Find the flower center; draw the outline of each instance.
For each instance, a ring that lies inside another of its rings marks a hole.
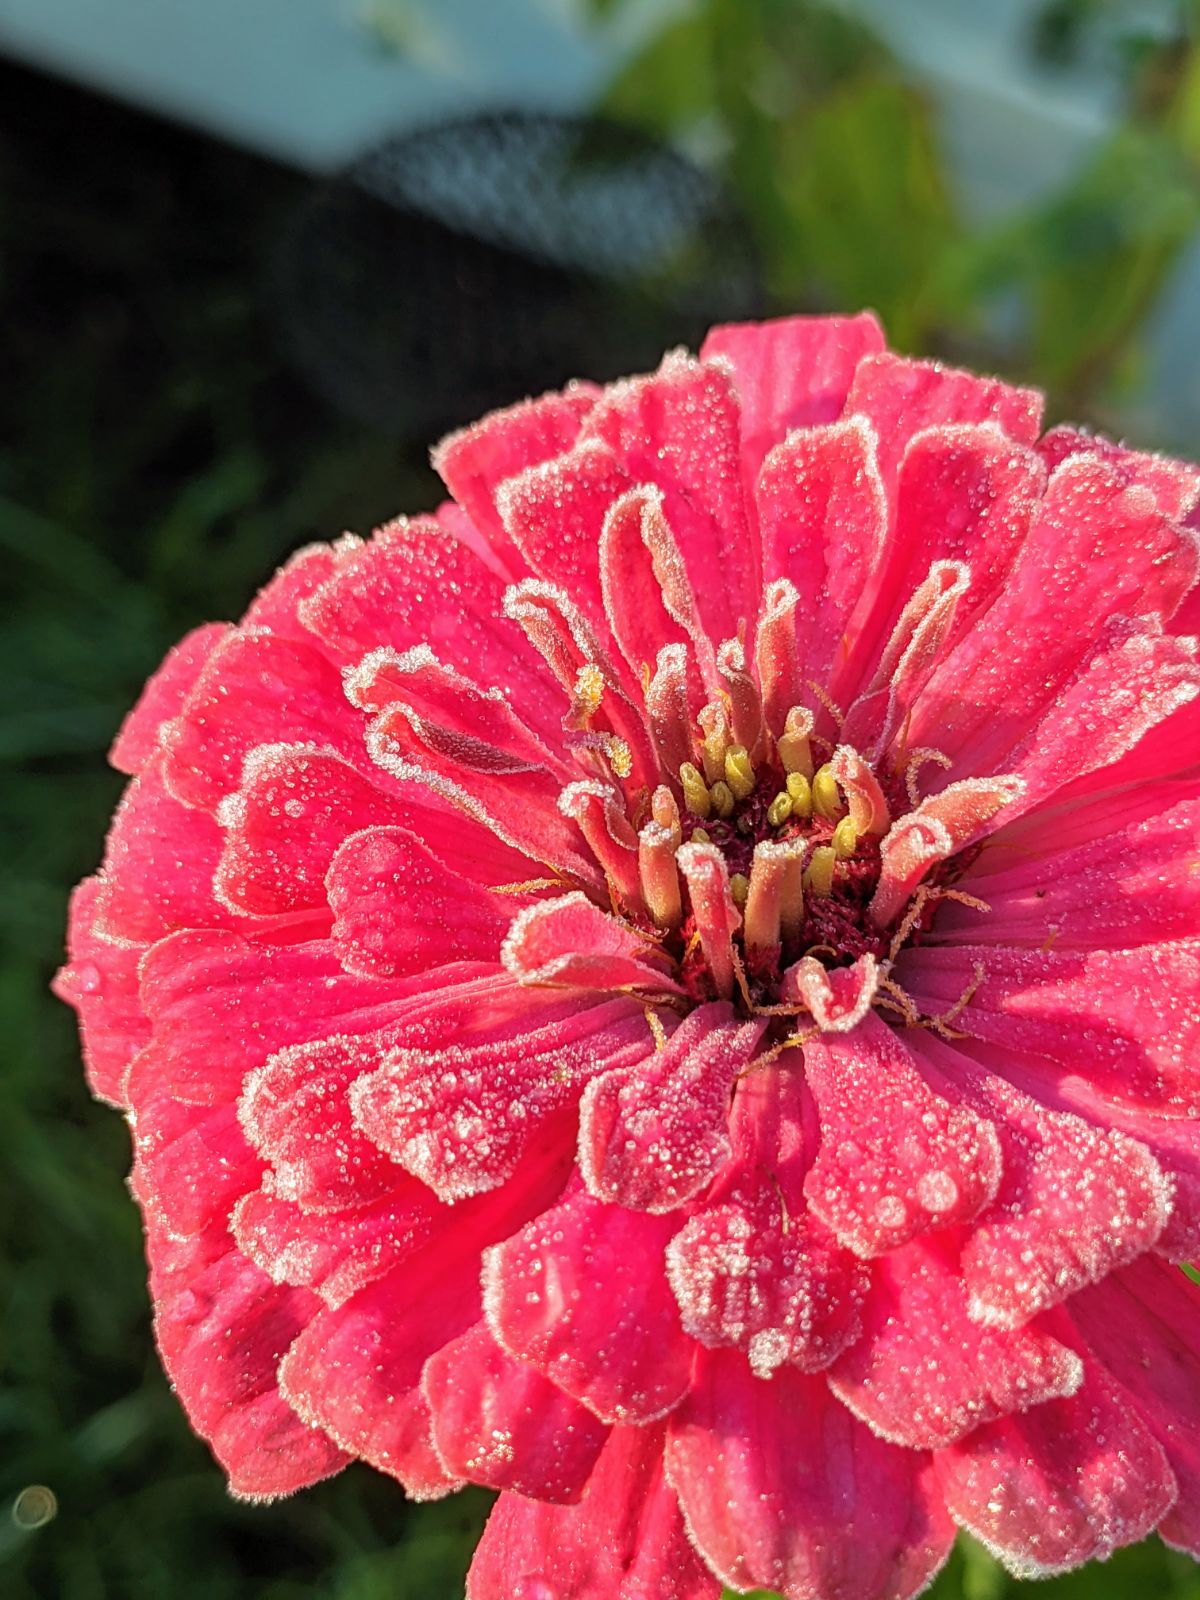
[[[789,771],[778,758],[755,765],[742,746],[731,746],[727,762],[738,774],[743,795],[728,799],[729,784],[717,779],[704,806],[703,777],[693,768],[688,775],[689,803],[680,822],[684,841],[717,849],[729,874],[730,894],[743,919],[734,942],[740,957],[745,991],[756,1006],[778,1002],[781,975],[793,961],[808,957],[828,967],[848,965],[867,953],[881,962],[887,959],[890,941],[884,930],[871,924],[868,913],[880,876],[879,831],[860,833],[829,761],[815,768],[809,760]],[[711,998],[711,980],[693,907],[679,928],[680,964],[688,991],[698,999]]]
[[[920,939],[965,861],[954,833],[936,816],[937,799],[922,806],[913,781],[914,757],[871,762],[849,743],[836,743],[815,732],[816,718],[807,706],[793,706],[772,730],[744,677],[730,673],[730,682],[747,690],[706,704],[695,721],[701,737],[688,740],[695,759],[680,762],[675,785],[662,784],[621,808],[613,791],[591,783],[574,784],[563,795],[563,809],[578,822],[607,876],[614,913],[649,941],[656,961],[669,965],[682,992],[693,1003],[725,999],[750,1015],[778,1015],[783,1032],[808,1019],[823,1029],[848,1029],[878,1000],[917,1018],[887,975],[902,946]],[[842,726],[836,708],[815,692],[832,725]],[[940,757],[919,751],[915,761]]]
[[[696,1001],[731,998],[751,1010],[790,1009],[787,999],[798,1000],[794,968],[801,963],[826,969],[848,967],[868,956],[872,965],[885,965],[891,952],[890,920],[871,916],[881,874],[880,843],[893,811],[885,789],[857,751],[842,745],[818,763],[811,712],[797,706],[775,739],[764,732],[753,749],[734,741],[723,716],[703,715],[702,767],[685,761],[678,772],[682,806],[665,786],[654,792],[650,819],[639,829],[639,872],[644,900],[664,952],[673,957],[688,995]]]

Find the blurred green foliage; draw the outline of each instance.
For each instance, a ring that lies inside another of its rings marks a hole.
[[[1200,4],[1177,0],[1152,32],[1138,0],[1052,0],[1032,16],[1028,50],[1043,71],[1066,67],[1082,56],[1124,88],[1125,114],[1067,185],[1033,208],[991,225],[971,227],[961,217],[928,98],[849,7],[823,0],[694,0],[634,58],[609,90],[606,109],[623,118],[713,151],[743,206],[766,261],[768,284],[777,306],[872,307],[879,311],[897,348],[936,352],[997,368],[1046,387],[1058,412],[1109,417],[1137,369],[1140,335],[1172,268],[1200,228],[1200,58],[1193,46]],[[607,20],[622,0],[592,0],[597,16]],[[1004,338],[994,332],[1002,306]]]
[[[122,1185],[128,1142],[118,1117],[87,1100],[71,1018],[45,991],[59,957],[67,887],[92,867],[120,784],[102,758],[120,716],[167,645],[197,620],[239,614],[254,586],[297,544],[432,502],[421,441],[402,446],[338,422],[287,379],[262,326],[258,264],[302,184],[289,175],[4,69],[0,110],[0,316],[6,347],[0,423],[0,999],[6,1037],[0,1088],[0,1224],[7,1275],[0,1341],[0,1593],[8,1600],[249,1600],[454,1600],[487,1504],[479,1493],[416,1509],[383,1477],[358,1468],[279,1507],[234,1504],[203,1446],[192,1437],[157,1365],[149,1330],[136,1215]],[[1145,36],[1138,7],[1105,0],[1053,0],[1029,40],[1052,69],[1102,46],[1125,85],[1125,116],[1068,186],[1031,212],[979,229],[959,215],[930,103],[865,27],[817,0],[692,0],[611,86],[606,106],[617,115],[712,150],[743,203],[780,307],[878,307],[897,345],[974,360],[1050,386],[1057,406],[1101,422],[1118,411],[1148,313],[1200,219],[1200,55],[1192,45],[1193,5],[1179,5],[1175,32]],[[1200,1599],[1198,1568],[1151,1542],[1090,1571],[1040,1586],[1044,1597]],[[978,1548],[964,1542],[932,1593],[944,1600],[1000,1600],[1015,1588]],[[58,1517],[36,1530],[20,1529],[8,1509],[24,1487],[51,1487]],[[1000,341],[992,309],[1014,299],[1020,311]]]

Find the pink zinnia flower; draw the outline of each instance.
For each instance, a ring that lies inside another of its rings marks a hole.
[[[516,405],[443,442],[435,460],[454,498],[435,513],[299,553],[233,627],[201,627],[168,656],[116,740],[113,761],[132,776],[100,873],[77,890],[60,993],[79,1009],[92,1088],[130,1115],[161,1354],[190,1419],[247,1498],[295,1491],[360,1456],[425,1498],[471,1481],[502,1490],[468,1580],[472,1600],[713,1600],[723,1583],[810,1600],[899,1600],[927,1583],[962,1525],[1021,1574],[1062,1570],[1149,1533],[1200,1551],[1200,1292],[1177,1266],[1200,1246],[1199,672],[1195,469],[1060,427],[1041,437],[1036,394],[890,353],[865,315],[716,329],[697,360],[671,353],[655,375]]]

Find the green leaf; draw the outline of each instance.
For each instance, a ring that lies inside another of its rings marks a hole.
[[[620,73],[607,90],[599,108],[608,115],[668,136],[703,119],[713,108],[717,94],[712,55],[712,21],[706,7],[700,6],[664,28]]]
[[[927,104],[916,91],[886,78],[870,78],[846,85],[815,106],[801,112],[781,128],[778,184],[790,224],[792,256],[778,264],[777,288],[798,295],[814,287],[826,303],[839,306],[872,306],[882,314],[893,342],[902,349],[919,348],[929,330],[933,309],[928,288],[958,229],[943,180]]]

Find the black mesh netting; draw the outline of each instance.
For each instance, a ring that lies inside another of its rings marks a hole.
[[[343,410],[392,433],[427,435],[579,374],[603,380],[648,367],[672,343],[695,345],[711,322],[760,312],[759,277],[743,220],[718,182],[677,153],[634,131],[600,120],[514,112],[472,117],[390,140],[311,193],[283,241],[275,264],[272,303],[289,354],[307,378]]]

